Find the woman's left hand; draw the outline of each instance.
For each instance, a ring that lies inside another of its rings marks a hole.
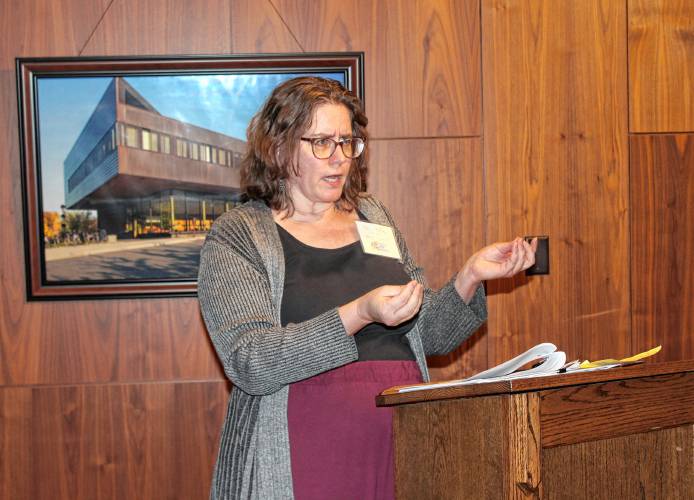
[[[465,302],[469,302],[480,283],[487,280],[512,277],[519,272],[532,266],[535,262],[535,252],[537,248],[537,238],[534,238],[530,243],[519,237],[511,241],[494,243],[483,248],[471,256],[457,276],[455,285],[458,292]]]

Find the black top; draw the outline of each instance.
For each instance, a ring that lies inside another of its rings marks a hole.
[[[305,321],[333,308],[343,305],[372,290],[383,285],[402,285],[411,281],[401,263],[395,259],[363,253],[360,241],[335,249],[326,249],[308,246],[297,239],[277,224],[285,259],[285,279],[281,310],[281,325]],[[388,327],[379,323],[371,323],[354,335],[360,360],[415,360],[414,356],[404,335],[412,328],[417,316],[395,327]]]

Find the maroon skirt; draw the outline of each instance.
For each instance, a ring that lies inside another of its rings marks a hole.
[[[288,421],[294,497],[298,500],[331,499],[389,500],[395,498],[392,432],[392,409],[375,407],[375,396],[388,387],[421,382],[421,373],[415,361],[366,361],[352,363],[291,385],[289,390]]]

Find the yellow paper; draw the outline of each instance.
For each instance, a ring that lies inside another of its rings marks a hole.
[[[607,359],[591,362],[587,360],[581,363],[579,367],[583,369],[586,368],[595,368],[608,365],[617,364],[628,363],[635,362],[648,357],[654,355],[660,351],[662,346],[660,345],[656,347],[644,352],[637,354],[636,355],[618,360],[614,359]]]

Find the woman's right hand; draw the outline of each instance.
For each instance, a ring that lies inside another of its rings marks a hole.
[[[342,321],[348,334],[353,335],[369,323],[376,322],[389,326],[396,326],[410,319],[416,315],[422,304],[424,289],[422,285],[415,281],[411,281],[405,285],[387,285],[379,287],[367,293],[338,309]]]

